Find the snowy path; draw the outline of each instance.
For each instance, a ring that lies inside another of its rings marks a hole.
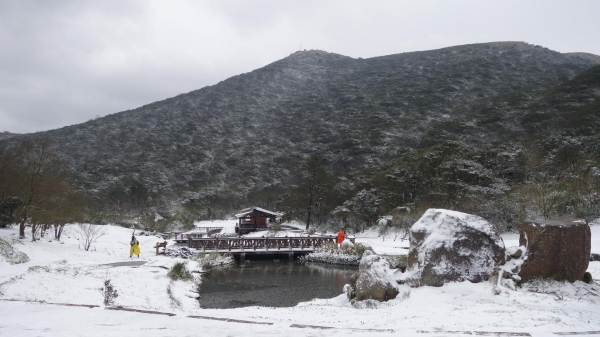
[[[112,267],[118,267],[125,266],[136,267],[141,266],[147,263],[149,261],[126,261],[122,262],[116,262],[104,264],[99,265],[101,266]]]
[[[598,331],[580,330],[557,332],[539,330],[535,331],[486,329],[470,330],[459,329],[449,330],[435,328],[431,329],[407,328],[384,329],[354,328],[297,324],[285,322],[247,321],[232,319],[226,320],[205,316],[197,318],[183,315],[169,316],[150,315],[141,313],[94,309],[14,302],[4,302],[0,307],[0,317],[8,322],[14,322],[9,325],[0,324],[0,336],[51,336],[55,337],[70,336],[115,336],[123,333],[129,336],[146,336],[177,337],[202,335],[207,336],[248,336],[269,335],[318,336],[339,336],[339,334],[361,336],[446,336],[450,335],[517,336],[530,336],[587,335],[600,334]]]

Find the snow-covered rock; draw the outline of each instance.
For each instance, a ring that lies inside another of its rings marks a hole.
[[[394,275],[398,270],[391,269],[390,263],[385,259],[376,254],[371,251],[366,251],[364,254],[359,266],[359,273],[357,278],[355,291],[356,295],[356,300],[360,301],[370,299],[378,300],[382,302],[396,298],[399,292],[397,288],[398,284]]]
[[[410,229],[410,247],[408,259],[408,269],[404,278],[410,285],[417,286],[423,285],[440,286],[448,282],[468,280],[472,282],[486,281],[498,265],[502,265],[505,261],[505,246],[495,227],[483,218],[473,215],[454,211],[439,209],[429,209]]]

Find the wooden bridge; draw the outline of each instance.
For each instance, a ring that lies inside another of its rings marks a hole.
[[[176,241],[178,243],[189,242],[187,241],[191,238],[201,238],[205,235],[202,233],[181,233],[175,232],[173,233],[169,233],[168,239]]]
[[[193,248],[207,252],[217,252],[221,253],[230,252],[235,255],[240,255],[243,257],[253,254],[289,254],[291,259],[295,255],[311,253],[318,247],[327,242],[336,243],[336,237],[329,235],[327,236],[286,237],[262,237],[240,238],[229,238],[225,237],[217,238],[189,238],[188,243],[188,248]]]
[[[217,233],[221,231],[223,227],[207,226],[201,227],[195,227],[194,231],[183,233],[177,232],[173,232],[169,233],[168,239],[174,240],[178,243],[188,242],[188,238],[198,238],[207,237],[213,234]]]

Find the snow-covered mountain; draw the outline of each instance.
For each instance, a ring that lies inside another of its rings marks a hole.
[[[565,54],[521,42],[497,42],[459,46],[429,51],[397,54],[366,59],[356,59],[319,50],[301,51],[254,71],[229,78],[217,84],[138,108],[55,130],[9,138],[5,141],[36,136],[49,137],[81,189],[93,192],[103,200],[119,200],[133,204],[159,199],[187,203],[202,200],[225,203],[234,209],[248,196],[266,191],[284,191],[299,184],[301,169],[309,156],[316,153],[323,156],[328,171],[338,177],[381,167],[404,155],[439,143],[444,140],[456,140],[471,144],[519,142],[542,130],[586,127],[591,129],[598,118],[586,112],[570,119],[572,112],[591,102],[597,106],[599,93],[597,76],[600,57],[581,53]],[[592,68],[591,73],[575,78]]]

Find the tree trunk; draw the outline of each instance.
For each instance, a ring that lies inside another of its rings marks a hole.
[[[306,230],[308,230],[310,225],[311,212],[313,200],[314,190],[315,177],[313,177],[310,183],[309,190],[309,200],[307,210],[307,215]]]
[[[22,220],[19,225],[19,238],[21,239],[25,239],[25,221],[27,220]]]
[[[33,224],[32,222],[31,231],[32,241],[37,241],[36,237],[37,225],[35,222]]]
[[[56,239],[60,241],[60,240],[62,233],[63,230],[65,225],[63,224],[61,225],[54,225],[55,240]]]
[[[310,225],[311,210],[311,206],[309,205],[307,209],[307,217],[306,228],[304,229],[308,230]]]
[[[312,184],[311,182],[310,189],[310,194],[308,198],[308,207],[306,207],[306,229],[307,231],[310,226],[310,212],[312,209],[312,205],[313,189]]]

